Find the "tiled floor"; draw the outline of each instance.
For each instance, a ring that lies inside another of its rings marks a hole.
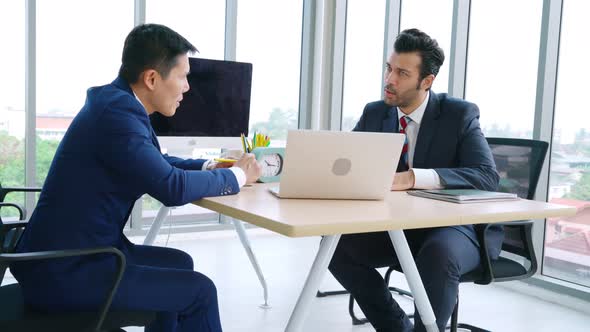
[[[248,235],[269,286],[271,310],[260,309],[258,305],[263,302],[262,289],[235,232],[223,231],[182,234],[172,234],[167,245],[184,250],[193,256],[197,270],[209,276],[217,284],[222,322],[225,332],[244,331],[275,332],[284,330],[317,250],[320,238],[291,239],[259,229],[248,229]],[[556,331],[579,332],[590,330],[590,315],[518,293],[499,286],[478,286],[464,283],[461,287],[461,300],[460,321],[473,323],[494,331]],[[348,296],[334,296],[315,300],[303,331],[373,331],[370,325],[353,327],[347,312]],[[339,289],[338,283],[327,273],[322,290]],[[401,274],[393,274],[391,285],[404,286],[405,282]],[[397,297],[404,308],[412,310],[412,303],[407,298]],[[155,244],[164,246],[167,235],[159,236]],[[128,332],[144,331],[142,328],[126,328]],[[144,238],[131,238],[135,242],[141,243]]]

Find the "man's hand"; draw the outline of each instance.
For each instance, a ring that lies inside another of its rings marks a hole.
[[[393,191],[398,191],[407,190],[413,188],[415,184],[415,177],[413,171],[409,171],[396,173],[392,184],[391,189]]]
[[[222,168],[229,168],[233,166],[234,166],[235,162],[222,162],[214,160],[211,160],[207,166],[207,170],[210,170]]]
[[[221,159],[233,160],[237,160],[241,158],[244,154],[244,152],[240,150],[228,150],[223,152],[220,156]],[[221,168],[229,168],[233,166],[235,162],[224,162],[218,161],[214,159],[208,164],[207,169],[209,170]]]
[[[261,174],[261,168],[255,158],[254,154],[247,153],[242,156],[239,160],[237,160],[233,166],[241,168],[244,172],[246,176],[246,184],[250,184],[257,181]]]

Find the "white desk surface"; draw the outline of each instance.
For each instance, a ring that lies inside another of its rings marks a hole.
[[[277,184],[256,184],[243,188],[238,195],[205,198],[194,202],[194,204],[290,237],[297,237],[357,233],[403,229],[420,228],[534,219],[562,216],[570,216],[576,214],[576,208],[537,201],[522,200],[498,202],[459,204],[411,196],[404,192],[389,192],[384,201],[335,200],[279,199],[266,190]]]

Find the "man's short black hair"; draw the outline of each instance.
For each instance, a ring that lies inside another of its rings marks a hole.
[[[157,24],[144,24],[135,27],[128,35],[125,40],[122,57],[122,64],[119,71],[119,75],[129,83],[136,83],[139,79],[142,72],[148,69],[155,69],[163,78],[167,77],[171,70],[176,64],[177,56],[197,51],[197,49],[187,40],[179,34],[171,29],[165,26]]]
[[[421,57],[420,80],[431,74],[435,76],[438,74],[439,70],[443,63],[445,58],[442,48],[438,45],[437,41],[425,33],[415,28],[402,31],[397,37],[394,44],[394,51],[398,54],[403,53],[418,52]]]

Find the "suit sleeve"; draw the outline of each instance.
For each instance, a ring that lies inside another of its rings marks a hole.
[[[496,170],[494,161],[488,144],[480,128],[479,119],[479,110],[474,104],[470,104],[470,107],[464,112],[459,129],[459,140],[457,150],[458,167],[454,168],[435,168],[441,179],[442,183],[445,188],[467,188],[496,191],[499,181],[499,176]]]
[[[167,154],[163,154],[163,158],[172,166],[185,170],[202,170],[203,164],[207,161],[204,159],[187,159],[179,158],[174,156],[170,156]]]
[[[108,169],[121,175],[128,180],[127,184],[135,187],[138,191],[149,194],[167,206],[177,206],[186,204],[204,197],[234,194],[239,192],[238,182],[232,171],[225,169],[206,171],[184,170],[171,164],[176,163],[183,163],[176,160],[169,162],[152,143],[149,133],[143,124],[133,113],[134,109],[126,109],[122,111],[112,110],[106,110],[101,119],[100,138],[98,145],[98,156],[101,163]]]
[[[366,131],[366,121],[368,104],[364,106],[363,112],[359,120],[355,126],[352,131]]]

